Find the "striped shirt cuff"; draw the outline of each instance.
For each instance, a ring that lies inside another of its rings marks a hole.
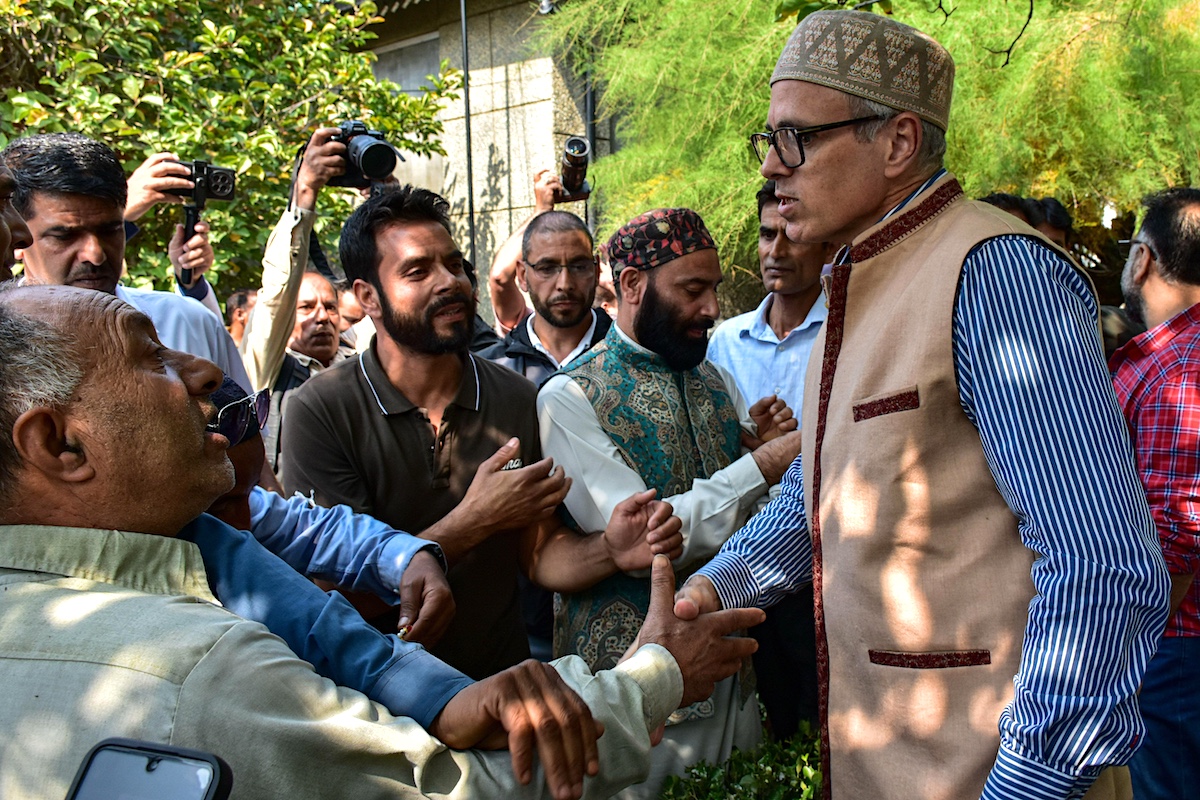
[[[722,551],[696,573],[709,578],[713,583],[723,608],[742,608],[754,606],[761,594],[758,583],[750,566],[739,555],[732,552]]]
[[[1101,769],[1096,769],[1087,775],[1073,776],[1063,773],[1043,764],[1024,758],[1001,745],[994,766],[985,786],[981,800],[1076,800],[1083,797],[1098,775]]]

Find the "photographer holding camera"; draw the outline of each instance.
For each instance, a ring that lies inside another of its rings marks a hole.
[[[376,131],[368,131],[362,123],[348,122],[338,127],[321,127],[312,134],[296,169],[291,202],[269,237],[263,259],[263,275],[257,303],[246,324],[240,351],[255,391],[270,387],[272,407],[264,433],[269,465],[275,469],[281,448],[279,434],[290,393],[313,375],[354,353],[339,346],[339,297],[328,278],[310,268],[310,241],[316,220],[316,202],[322,189],[331,184],[361,189],[389,173],[395,164],[395,152]]]
[[[177,153],[161,152],[150,155],[129,177],[127,183],[128,199],[124,215],[127,240],[137,234],[135,222],[141,218],[155,205],[160,203],[183,204],[185,197],[194,187],[189,166],[181,162]],[[184,226],[178,223],[168,246],[168,256],[173,268],[180,293],[198,300],[220,317],[222,311],[202,274],[214,264],[215,254],[208,237],[209,229],[208,223],[198,222],[193,237],[184,243]],[[181,277],[189,269],[192,279],[186,283]]]

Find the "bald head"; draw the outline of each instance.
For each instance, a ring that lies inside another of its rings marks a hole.
[[[9,523],[61,525],[173,535],[232,485],[232,469],[224,453],[228,442],[205,430],[215,411],[207,397],[220,383],[221,371],[209,362],[161,346],[150,319],[115,297],[72,287],[40,286],[0,290],[0,501],[0,520]]]

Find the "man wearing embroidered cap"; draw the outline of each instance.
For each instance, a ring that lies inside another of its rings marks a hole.
[[[619,302],[617,319],[604,339],[543,385],[537,402],[543,450],[575,478],[564,503],[579,531],[602,530],[614,509],[613,499],[631,490],[656,489],[683,522],[684,551],[675,564],[685,574],[710,557],[751,513],[770,485],[776,484],[800,447],[791,411],[772,395],[747,408],[729,372],[705,360],[708,332],[718,315],[716,289],[722,277],[715,245],[698,214],[688,209],[657,209],[636,217],[612,235],[606,247]],[[701,759],[724,761],[735,746],[743,749],[757,744],[760,724],[751,684],[735,677],[718,684],[712,697],[677,712],[668,722],[663,742],[654,751],[649,779],[621,795],[634,798],[656,797],[662,780]],[[591,665],[614,665],[634,640],[648,607],[650,585],[644,573],[619,573],[560,595],[555,604],[554,655],[578,654]]]
[[[1108,385],[1097,328],[1097,307],[1087,279],[1048,240],[1004,212],[965,198],[957,181],[942,166],[953,84],[953,60],[934,40],[885,16],[834,10],[806,16],[788,41],[772,76],[768,132],[751,136],[793,240],[843,243],[828,281],[829,318],[814,346],[804,392],[802,453],[783,479],[781,496],[739,531],[677,595],[678,615],[724,606],[767,605],[811,577],[814,587],[826,797],[839,798],[1062,798],[1082,796],[1105,765],[1127,762],[1142,732],[1134,694],[1165,616],[1167,580],[1121,418]]]

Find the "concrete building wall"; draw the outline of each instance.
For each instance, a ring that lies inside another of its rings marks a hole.
[[[585,134],[583,82],[571,76],[568,67],[537,51],[532,34],[542,22],[534,3],[478,0],[467,4],[470,115],[474,217],[474,259],[481,278],[481,312],[490,319],[490,304],[486,302],[486,279],[494,252],[533,211],[533,173],[546,167],[559,171],[563,144],[568,136]],[[447,59],[452,67],[462,69],[461,25],[457,2],[400,2],[381,6],[386,21],[379,28],[377,75],[399,81],[406,90],[414,90],[413,81],[437,69],[433,56],[435,40],[437,60]],[[400,178],[439,192],[451,203],[456,238],[465,252],[470,252],[465,95],[442,111],[445,130],[441,140],[448,156],[432,159],[411,157],[400,171]],[[595,157],[611,151],[611,125],[597,126]],[[560,207],[586,217],[585,203],[579,202]]]

